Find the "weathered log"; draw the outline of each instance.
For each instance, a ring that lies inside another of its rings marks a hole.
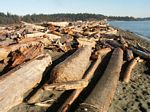
[[[16,105],[22,102],[24,94],[35,86],[39,83],[40,83],[41,79],[42,79],[43,73],[48,66],[51,62],[51,57],[47,55],[48,56],[43,56],[29,62],[19,66],[20,67],[16,68],[0,77],[0,112],[6,112],[11,108]]]
[[[100,48],[97,52],[96,50],[96,54],[98,54],[102,56],[105,55],[111,51],[111,48],[105,48],[101,49]]]
[[[83,104],[82,102],[77,111],[78,112],[82,111],[80,110],[87,112],[87,111],[94,112],[107,112],[111,103],[117,87],[118,79],[119,81],[119,76],[121,69],[123,61],[123,52],[120,48],[116,48],[118,49],[115,49],[112,55],[108,65],[102,77],[93,90],[86,100],[85,100]]]
[[[68,26],[69,22],[49,22],[46,24],[51,24],[56,26],[60,26],[63,27]]]
[[[141,58],[137,57],[131,61],[131,64],[130,62],[125,72],[123,81],[126,83],[129,83],[131,76],[132,72],[131,74],[132,71],[140,60],[140,59]]]
[[[58,112],[66,112],[70,107],[75,100],[80,94],[83,90],[84,88],[84,87],[73,91],[73,93],[71,95],[61,107],[62,108],[59,108]],[[88,72],[83,79],[84,80],[85,80],[89,83],[91,79],[92,78],[94,73],[101,61],[101,58],[99,54],[99,57],[93,65],[89,70]]]
[[[132,60],[134,57],[132,50],[128,49],[126,49],[126,56],[128,61]]]
[[[106,50],[102,49],[97,52],[99,52],[98,54],[96,59],[97,59],[95,63],[89,71],[86,76],[82,78],[84,79],[81,79],[78,81],[65,82],[61,83],[47,84],[46,83],[43,87],[44,89],[49,91],[56,90],[68,90],[73,89],[77,89],[79,90],[75,90],[73,94],[70,97],[72,98],[67,98],[69,99],[67,100],[65,104],[64,103],[64,107],[66,103],[67,106],[67,102],[68,103],[67,101],[71,100],[70,104],[71,106],[71,102],[73,102],[78,95],[82,92],[83,88],[87,86],[92,76],[94,71],[97,67],[101,61],[101,57],[98,56],[98,55],[103,56],[107,54],[107,53],[111,51],[112,50],[108,48],[104,49]],[[39,89],[27,102],[31,104],[37,103],[36,102],[38,98],[39,98],[41,93],[42,93],[42,89]],[[75,94],[75,98],[74,96]],[[77,91],[79,92],[76,92]],[[73,98],[75,99],[72,99]]]
[[[86,38],[78,38],[77,41],[81,47],[82,46],[88,45],[94,47],[95,47],[96,43],[94,40],[90,40]]]
[[[122,47],[123,49],[123,45],[114,40],[107,40],[106,43],[107,43],[113,47],[118,48],[118,47]]]
[[[137,49],[133,47],[130,47],[130,48],[133,52],[134,53],[143,58],[146,59],[150,60],[150,53],[147,53],[143,51]]]
[[[143,51],[147,53],[150,53],[150,51],[149,50],[142,46],[138,43],[137,44],[138,48]]]
[[[27,38],[31,38],[42,37],[46,34],[42,32],[37,32],[35,33],[29,34],[25,34],[26,39]]]
[[[91,53],[92,51],[90,46],[87,46],[80,48],[74,53],[66,59],[66,60],[55,66],[51,73],[50,78],[51,82],[54,83],[66,82],[70,81],[74,81],[79,80],[83,77],[84,73],[85,72],[87,68],[89,63],[89,59],[91,55]]]
[[[43,29],[45,29],[45,27],[33,24],[22,21],[20,22],[27,27],[26,28],[26,29],[30,28],[38,30]]]
[[[86,87],[88,85],[88,81],[84,80],[80,79],[82,80],[76,81],[69,81],[69,82],[55,83],[51,84],[47,85],[49,84],[44,85],[43,89],[44,87],[44,89],[49,91],[56,90],[66,90],[79,89]]]
[[[111,49],[109,48],[105,48],[97,50],[93,55],[92,53],[91,59],[95,60],[98,59],[99,55],[101,56],[105,55],[111,51]]]
[[[21,52],[22,53],[12,58],[12,62],[13,62],[10,67],[14,67],[21,64],[27,60],[30,60],[36,57],[41,54],[42,54],[43,50],[42,45],[37,45],[39,46],[34,46],[24,50],[25,51]]]

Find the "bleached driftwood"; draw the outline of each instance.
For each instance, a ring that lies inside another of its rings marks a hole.
[[[16,105],[22,102],[23,98],[23,96],[27,91],[31,89],[41,81],[43,74],[43,73],[48,66],[52,61],[51,62],[51,57],[47,55],[48,56],[44,56],[37,59],[33,60],[32,61],[19,66],[18,69],[16,68],[0,77],[0,112],[6,112],[11,108]]]
[[[60,26],[63,27],[68,26],[69,22],[49,22],[46,24],[51,24],[56,26]]]
[[[79,89],[86,87],[88,85],[88,81],[84,80],[80,79],[82,80],[76,81],[72,81],[59,83],[55,83],[47,85],[44,85],[44,89],[49,91],[56,90],[66,90]]]
[[[92,46],[87,46],[80,48],[74,53],[65,60],[59,64],[55,66],[51,73],[50,78],[51,82],[54,83],[66,82],[70,81],[74,81],[79,80],[83,77],[84,73],[86,70],[88,66],[90,60],[89,59],[91,55],[92,50],[91,47]]]
[[[85,80],[89,83],[94,74],[95,71],[101,62],[101,57],[105,56],[105,55],[111,51],[112,50],[108,48],[104,49],[106,50],[102,49],[98,51],[99,53],[97,59],[94,63],[93,65],[89,70],[85,76],[84,78],[83,76],[83,80]],[[66,101],[59,109],[58,112],[66,112],[70,107],[75,100],[80,94],[83,90],[84,88],[83,86],[83,88],[75,90],[73,92],[71,95]]]
[[[90,40],[86,38],[78,38],[77,41],[81,47],[82,46],[88,45],[94,47],[95,47],[96,42],[94,40]]]
[[[77,112],[80,112],[81,108],[84,110],[86,108],[87,111],[94,112],[107,112],[111,103],[113,99],[114,94],[117,87],[118,79],[119,81],[119,76],[121,69],[123,61],[123,52],[120,48],[116,48],[113,53],[106,69],[102,77],[97,84],[86,100],[82,103],[81,104],[78,109]]]
[[[70,107],[77,97],[78,97],[85,87],[82,87],[82,88],[74,90],[72,94],[71,95],[59,109],[58,112],[66,112]],[[94,73],[101,61],[101,57],[100,56],[89,70],[88,72],[83,79],[84,80],[88,82],[89,83],[91,78],[92,78]]]
[[[43,29],[45,29],[45,27],[33,24],[22,21],[20,22],[27,27],[26,28],[26,29],[30,28],[38,30]]]

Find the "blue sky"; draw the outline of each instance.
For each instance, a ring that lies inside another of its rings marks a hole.
[[[46,14],[61,13],[92,13],[108,15],[119,16],[125,16],[144,17],[150,17],[150,0],[0,0],[0,12],[9,12],[13,14],[17,14],[21,15],[37,13],[37,14],[42,13]]]

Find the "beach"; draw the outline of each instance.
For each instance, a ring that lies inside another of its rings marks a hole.
[[[138,64],[134,70],[132,72],[132,76],[130,81],[129,84],[126,84],[121,81],[119,81],[119,82],[115,96],[113,100],[113,102],[109,111],[110,112],[149,112],[150,110],[150,63],[149,61],[145,62],[145,61],[143,62]],[[140,37],[135,34],[128,31],[119,30],[119,35],[123,35],[129,38],[135,39],[134,44],[139,43],[143,46],[150,50],[150,42],[145,39],[144,39]]]
[[[12,106],[12,108],[7,112],[56,112],[65,103],[74,90],[78,91],[78,89],[65,90],[64,88],[61,90],[57,90],[57,85],[51,90],[45,89],[47,85],[51,86],[54,83],[50,81],[57,81],[55,75],[51,80],[51,75],[54,68],[58,65],[66,60],[71,56],[74,58],[76,56],[72,56],[75,52],[79,50],[80,51],[81,46],[93,46],[93,43],[95,43],[93,49],[94,56],[92,54],[90,60],[88,57],[87,70],[85,73],[90,69],[98,58],[97,55],[101,56],[101,61],[95,69],[94,74],[93,72],[88,85],[84,88],[80,87],[83,89],[80,94],[76,97],[75,101],[71,104],[68,110],[70,112],[87,112],[88,108],[84,105],[82,105],[91,94],[93,94],[91,98],[93,102],[102,102],[109,105],[106,108],[110,110],[108,112],[150,112],[150,65],[149,58],[146,59],[141,56],[140,57],[143,61],[137,63],[137,66],[133,70],[131,74],[131,78],[128,83],[123,82],[124,71],[128,66],[128,64],[138,56],[135,52],[131,60],[127,60],[127,51],[133,47],[139,45],[146,49],[150,52],[150,42],[132,32],[128,31],[121,30],[121,29],[108,26],[104,21],[92,21],[88,22],[76,22],[72,23],[72,26],[68,26],[64,27],[50,24],[49,31],[51,33],[45,33],[43,34],[42,30],[32,31],[32,26],[41,29],[42,25],[39,27],[38,25],[29,23],[23,23],[31,26],[26,29],[31,28],[32,35],[27,33],[21,39],[22,41],[18,40],[18,43],[11,43],[10,45],[8,39],[3,41],[8,43],[1,46],[13,47],[18,45],[22,45],[21,41],[25,47],[24,41],[27,43],[27,48],[22,48],[26,50],[26,52],[30,58],[26,57],[21,57],[21,59],[27,58],[27,60],[22,62],[22,59],[17,68],[11,71],[26,68],[23,66],[33,61],[41,59],[32,57],[34,51],[33,49],[38,50],[35,54],[39,55],[41,50],[35,49],[37,44],[39,48],[42,47],[44,54],[51,56],[51,63],[47,69],[42,73],[44,74],[41,80],[35,85],[27,91],[20,95],[23,101],[19,101],[17,105]],[[118,58],[114,58],[119,62],[120,69],[114,71],[110,69],[116,61],[110,58],[117,49],[122,52],[119,60]],[[70,66],[73,65],[73,70],[76,70],[78,66],[82,65],[82,60],[88,55],[84,54],[80,59],[77,55],[79,62],[74,66],[72,59],[67,65],[69,69],[65,70],[68,72],[71,72]],[[105,55],[97,52],[103,49],[110,49]],[[45,40],[49,35],[52,40],[52,34],[58,41],[49,40]],[[92,92],[98,83],[101,88],[97,87],[94,94]],[[109,61],[113,61],[111,67],[107,69],[108,64],[109,66]],[[104,76],[105,70],[110,70],[107,75]],[[118,74],[115,79],[111,78],[116,73]],[[38,38],[35,34],[39,34],[39,33],[43,35]],[[75,76],[67,75],[67,77],[70,76],[73,80]],[[27,76],[26,80],[23,80],[21,84],[25,81],[30,79]],[[28,45],[32,44],[29,50],[28,52]],[[63,78],[69,82],[70,78]],[[14,98],[14,95],[10,94],[9,93],[10,97]],[[42,41],[44,44],[44,49],[41,45]],[[28,85],[32,82],[30,80],[26,85]],[[4,95],[4,96],[7,99],[3,101],[10,100]],[[100,95],[94,98],[95,94]],[[20,28],[19,32],[22,32],[22,28]],[[109,72],[112,72],[111,76],[109,76]],[[34,41],[31,44],[29,40]],[[35,44],[34,42],[38,42],[40,39],[40,42]],[[24,86],[18,90],[21,91]],[[115,82],[115,86],[109,87],[114,84]],[[80,75],[76,71],[76,75]],[[16,91],[16,87],[12,89]],[[16,34],[12,34],[11,33],[12,37]],[[100,80],[104,77],[105,80]],[[96,106],[96,103],[91,104]],[[60,34],[61,38],[57,35]],[[56,31],[55,28],[59,28]],[[32,37],[26,37],[28,36],[34,36]],[[1,74],[5,76],[7,74]],[[111,95],[108,95],[110,91]],[[102,96],[105,96],[104,100]],[[95,112],[93,109],[91,112]],[[47,34],[47,37],[44,35]],[[107,93],[104,91],[107,90]],[[10,40],[14,40],[13,38]],[[11,68],[7,68],[11,70]],[[60,74],[64,72],[60,72]],[[74,40],[77,39],[77,41]],[[69,45],[72,44],[72,46]],[[102,86],[105,85],[105,87]]]

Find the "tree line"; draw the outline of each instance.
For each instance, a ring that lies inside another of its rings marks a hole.
[[[99,20],[105,19],[112,20],[120,20],[129,21],[138,20],[133,17],[127,17],[129,16],[124,17],[114,16],[105,16],[101,14],[97,14],[81,13],[76,14],[72,13],[68,13],[52,14],[36,14],[21,16],[16,15],[8,13],[5,14],[5,13],[0,12],[0,24],[15,24],[21,22],[19,21],[23,21],[33,23],[45,22],[50,21],[76,21],[80,20],[84,21]],[[139,18],[137,19],[141,20],[141,18]]]

